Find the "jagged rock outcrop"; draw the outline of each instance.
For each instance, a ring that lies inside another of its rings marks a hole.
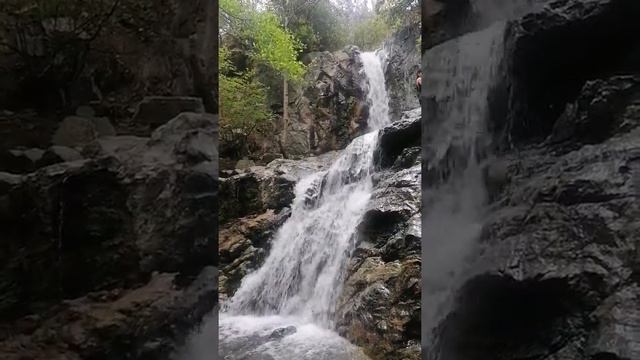
[[[246,216],[224,225],[219,232],[219,250],[220,262],[219,293],[222,301],[228,295],[235,293],[243,277],[261,265],[266,257],[270,248],[271,241],[275,232],[290,215],[290,208],[283,208],[279,212],[269,209],[262,214]]]
[[[585,82],[615,74],[631,73],[640,71],[640,45],[633,35],[640,31],[640,24],[635,20],[640,12],[640,3],[633,1],[600,0],[584,1],[552,1],[544,10],[532,13],[510,24],[508,32],[503,85],[496,90],[495,130],[502,133],[504,140],[519,144],[531,141],[539,141],[550,134],[558,117],[563,113],[566,104],[578,96]]]
[[[410,139],[420,139],[420,127],[414,127],[412,131],[400,132],[396,129],[405,129],[405,118],[382,130],[380,147],[381,157],[389,160],[386,166],[375,177],[375,187],[359,230],[362,242],[350,262],[342,294],[337,307],[338,331],[355,344],[364,348],[367,355],[374,359],[420,359],[420,273],[421,205],[419,147],[417,153]],[[390,150],[382,146],[384,136],[407,140]],[[412,161],[401,161],[401,156],[409,152],[416,153]],[[419,110],[411,112],[419,125]]]
[[[366,95],[366,81],[361,70],[362,65],[358,57],[359,51],[356,47],[348,47],[343,50],[331,53],[325,52],[317,54],[308,66],[304,81],[306,85],[292,99],[293,104],[291,124],[287,137],[287,143],[283,144],[288,156],[294,157],[307,156],[344,148],[356,137],[362,134],[366,127],[367,112]]]
[[[90,358],[109,356],[121,358],[165,358],[178,341],[214,306],[216,298],[216,282],[217,207],[217,118],[208,114],[183,113],[155,131],[149,139],[127,136],[102,137],[85,146],[82,152],[88,158],[54,164],[23,175],[0,173],[0,234],[6,250],[1,254],[0,285],[0,327],[4,329],[0,338],[0,357],[9,359]]]
[[[498,94],[491,98],[495,117],[495,142],[501,150],[485,176],[490,185],[490,200],[478,246],[464,269],[447,309],[429,334],[434,340],[426,355],[428,359],[485,360],[488,353],[497,359],[599,359],[626,360],[640,358],[640,324],[637,302],[640,295],[638,284],[640,165],[640,96],[637,40],[629,33],[637,33],[640,4],[635,1],[596,0],[588,1],[560,0],[511,23],[508,28],[503,74],[509,86],[494,89]]]
[[[421,119],[421,110],[418,108],[403,113],[401,118],[390,126],[382,129],[379,136],[379,150],[378,157],[382,166],[388,166],[398,160],[403,161],[397,157],[412,147],[420,146],[421,138],[421,130],[422,126]]]
[[[420,32],[420,28],[419,24],[414,24],[405,27],[401,30],[395,33],[383,43],[383,48],[388,55],[385,71],[386,84],[390,99],[389,105],[391,118],[396,119],[400,117],[402,112],[419,107],[419,94],[415,88],[416,72],[420,68],[421,60],[419,45]]]

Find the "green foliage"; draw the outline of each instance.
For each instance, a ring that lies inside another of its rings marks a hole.
[[[296,59],[302,48],[302,44],[298,41],[288,32],[282,29],[277,18],[274,14],[267,12],[256,13],[255,20],[256,27],[252,29],[252,38],[254,39],[256,47],[256,58],[269,64],[277,71],[286,76],[292,80],[301,80],[304,73],[304,65]]]
[[[417,23],[421,21],[421,2],[418,0],[380,0],[376,5],[376,11],[385,18],[386,22],[390,25],[393,30],[397,30],[406,25]]]
[[[265,63],[284,76],[293,80],[301,80],[304,73],[304,65],[296,59],[302,48],[302,44],[289,32],[283,28],[275,14],[265,11],[256,11],[245,4],[244,8],[240,0],[221,0],[220,7],[222,21],[226,27],[225,31],[231,32],[244,39],[250,44],[252,57],[256,61]]]
[[[343,16],[340,10],[329,0],[287,0],[287,7],[289,11],[286,12],[288,27],[304,46],[305,52],[324,51],[333,51],[343,47],[346,43],[346,31]],[[282,23],[284,14],[283,4],[281,0],[272,0],[274,11],[279,14]]]
[[[227,151],[232,151],[238,156],[245,152],[248,138],[256,132],[261,132],[268,127],[272,119],[272,115],[269,109],[267,98],[267,88],[256,79],[253,70],[238,75],[235,68],[229,59],[227,48],[221,47],[219,53],[220,72],[219,79],[220,121],[220,128],[221,146]]]
[[[381,44],[390,33],[390,28],[383,18],[375,16],[357,24],[352,36],[352,40],[353,44],[358,46],[361,50],[373,50],[381,45]]]

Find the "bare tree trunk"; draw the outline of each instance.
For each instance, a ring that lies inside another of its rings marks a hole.
[[[288,85],[287,78],[286,74],[283,74],[283,125],[281,143],[281,148],[286,147],[287,131],[289,118],[288,120]],[[288,30],[288,17],[286,14],[286,7],[289,1],[285,0],[285,8],[284,10],[285,14],[284,21],[284,26],[285,30]],[[283,157],[286,158],[285,152],[283,150]]]
[[[283,120],[282,139],[281,141],[284,147],[286,145],[289,116],[288,115],[288,84],[286,75],[284,76],[283,85]]]

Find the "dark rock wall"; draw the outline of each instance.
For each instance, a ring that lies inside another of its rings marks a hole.
[[[141,358],[143,351],[152,351],[156,359],[165,358],[178,341],[214,307],[216,297],[217,233],[217,117],[209,114],[183,113],[155,131],[150,138],[115,136],[95,140],[82,148],[86,158],[49,165],[27,174],[17,175],[0,172],[0,217],[2,246],[0,276],[0,357],[10,359],[26,358],[44,359],[54,355],[85,358]],[[145,343],[157,340],[161,342],[153,349],[145,349]]]
[[[638,184],[640,149],[640,70],[637,62],[639,2],[626,0],[561,0],[509,22],[501,83],[489,97],[492,109],[490,117],[498,159],[492,161],[486,175],[490,201],[487,205],[482,232],[477,240],[478,248],[461,271],[464,279],[452,295],[451,306],[437,324],[431,324],[432,346],[424,351],[428,359],[459,360],[512,359],[611,359],[626,360],[640,358],[638,350],[640,322],[638,315],[638,247],[640,236]]]
[[[420,189],[421,167],[419,146],[420,132],[420,110],[416,109],[403,114],[402,119],[383,129],[380,134],[378,154],[382,166],[374,176],[374,189],[364,217],[358,227],[360,244],[350,261],[342,294],[339,300],[336,314],[338,331],[355,344],[364,348],[367,355],[374,359],[420,359],[420,313],[421,229],[420,225],[421,197]]]
[[[640,30],[640,25],[636,20],[640,7],[637,2],[623,1],[605,1],[567,2],[559,1],[550,4],[548,10],[530,14],[520,20],[511,23],[507,34],[508,42],[506,58],[506,99],[509,112],[505,124],[496,124],[497,128],[506,127],[504,141],[515,143],[539,140],[549,135],[557,119],[564,110],[566,104],[576,99],[586,81],[615,75],[640,71],[640,44],[635,36]]]
[[[388,53],[388,57],[385,72],[386,84],[390,99],[389,105],[392,119],[397,121],[403,112],[419,107],[418,93],[415,87],[416,76],[417,71],[420,67],[420,50],[419,46],[420,36],[420,24],[414,24],[404,28],[387,39],[382,48]]]

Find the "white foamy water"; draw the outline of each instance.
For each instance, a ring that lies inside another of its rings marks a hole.
[[[353,140],[342,152],[328,170],[312,174],[297,182],[290,217],[274,235],[270,252],[261,267],[244,278],[239,288],[223,307],[219,320],[220,353],[224,359],[341,360],[367,359],[358,349],[333,331],[335,307],[343,284],[347,262],[356,245],[356,228],[363,216],[373,188],[371,177],[374,171],[374,153],[377,143],[379,129],[389,124],[388,96],[386,91],[381,58],[374,53],[362,53],[363,70],[369,82],[368,100],[370,108],[369,125],[370,132]],[[203,331],[191,340],[198,348],[191,347],[185,360],[215,360],[213,349],[206,350],[201,337],[210,335]],[[292,333],[284,330],[295,327]],[[283,330],[287,335],[277,335]]]
[[[452,302],[450,298],[469,255],[473,253],[483,222],[484,209],[487,197],[481,170],[481,163],[489,152],[491,137],[488,132],[489,108],[488,96],[502,57],[505,23],[497,23],[487,29],[469,34],[435,47],[424,54],[422,62],[426,64],[425,77],[425,92],[428,98],[434,98],[438,116],[433,119],[425,119],[428,125],[425,129],[428,147],[433,155],[426,165],[426,171],[441,174],[442,178],[430,188],[423,190],[423,267],[422,271],[423,287],[423,344],[428,343],[431,329],[437,324]]]
[[[363,69],[368,80],[369,87],[367,94],[368,103],[370,107],[369,110],[370,116],[368,122],[370,130],[381,129],[389,123],[389,97],[385,86],[384,65],[387,55],[383,49],[376,52],[366,52],[361,54],[360,58],[363,64]]]

